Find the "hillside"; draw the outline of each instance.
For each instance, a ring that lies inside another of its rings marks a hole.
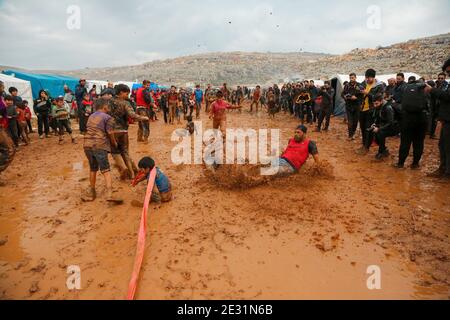
[[[195,83],[220,85],[224,82],[234,85],[241,84],[253,85],[258,84],[271,84],[285,79],[302,77],[312,79],[326,79],[335,74],[355,72],[362,75],[369,66],[375,69],[380,73],[413,72],[428,77],[435,77],[440,70],[443,61],[450,56],[450,33],[441,35],[413,40],[384,47],[379,47],[372,49],[355,49],[348,53],[338,56],[319,53],[249,53],[245,52],[213,53],[194,55],[145,63],[141,65],[105,68],[98,68],[68,71],[52,71],[61,74],[89,79],[118,81],[116,80],[130,81],[147,79],[164,84],[174,84],[183,86],[189,83]]]
[[[380,47],[373,49],[355,49],[348,53],[343,55],[324,58],[315,63],[310,64],[306,63],[302,63],[299,67],[306,78],[315,78],[317,77],[326,78],[333,74],[342,73],[347,74],[354,71],[358,74],[363,74],[368,67],[372,67],[380,73],[387,74],[401,72],[413,72],[429,78],[434,77],[441,71],[441,67],[444,61],[450,57],[450,33],[447,34],[414,40],[385,47]]]
[[[303,63],[313,63],[331,55],[311,53],[254,53],[232,52],[230,53],[213,53],[194,55],[159,61],[155,61],[136,66],[130,66],[114,68],[108,68],[88,69],[68,72],[64,74],[80,77],[95,79],[123,80],[148,79],[159,83],[184,85],[189,82],[196,81],[203,83],[212,83],[218,85],[224,82],[232,84],[251,84],[259,82],[264,83],[300,75],[299,66]]]

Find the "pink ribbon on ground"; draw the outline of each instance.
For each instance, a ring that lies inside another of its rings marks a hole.
[[[129,285],[127,300],[134,300],[135,295],[137,287],[139,276],[142,265],[144,255],[146,238],[147,220],[148,208],[151,200],[152,192],[154,187],[156,176],[156,169],[153,169],[150,174],[143,208],[141,218],[140,226],[138,234],[138,238],[137,247],[134,266],[132,276]]]

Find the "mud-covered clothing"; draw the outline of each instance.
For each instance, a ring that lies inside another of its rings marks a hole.
[[[193,135],[194,134],[196,130],[194,122],[190,121],[192,122],[188,122],[186,129],[189,133],[191,135]]]
[[[70,118],[70,112],[65,105],[61,107],[54,105],[52,108],[52,117],[58,121],[69,120]]]
[[[227,102],[223,100],[216,100],[211,106],[211,113],[213,117],[214,121],[225,121],[226,119],[226,110],[231,108],[231,107],[228,102]]]
[[[114,122],[113,118],[109,115],[103,112],[98,111],[92,114],[89,118],[87,125],[87,131],[84,137],[84,148],[87,149],[99,150],[103,150],[107,152],[111,152],[111,146],[110,142],[109,135],[113,133],[114,126]]]
[[[143,107],[150,108],[151,104],[155,103],[154,102],[154,100],[149,90],[142,87],[138,89],[136,95],[136,105],[139,107]]]
[[[108,158],[108,152],[104,150],[98,149],[84,149],[86,157],[87,157],[89,164],[91,173],[92,172],[98,172],[99,170],[103,173],[110,171],[110,164]]]
[[[8,124],[8,122],[6,106],[5,102],[2,96],[0,96],[0,127],[7,128]]]
[[[155,185],[152,193],[151,202],[168,202],[172,200],[172,187],[170,182],[167,176],[157,167],[155,168],[156,172]],[[147,176],[147,182],[150,178],[150,172]]]
[[[8,135],[5,130],[0,127],[0,172],[3,172],[9,165],[13,160],[15,153],[15,148],[13,142]]]
[[[253,102],[259,102],[261,98],[261,91],[259,90],[255,90],[253,94]]]
[[[122,132],[128,132],[129,125],[128,118],[132,118],[133,120],[140,121],[146,120],[146,118],[140,116],[135,113],[130,103],[126,100],[121,99],[117,98],[110,99],[110,115],[114,120],[114,124],[113,128],[115,133]]]
[[[18,146],[19,144],[19,129],[18,122],[17,117],[18,119],[17,106],[13,105],[6,108],[8,121],[8,131],[15,145]]]

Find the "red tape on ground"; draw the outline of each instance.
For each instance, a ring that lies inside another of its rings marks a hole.
[[[155,182],[156,175],[156,171],[154,168],[150,174],[150,178],[147,187],[143,210],[142,212],[140,226],[138,234],[138,238],[137,247],[134,266],[132,276],[129,285],[127,300],[134,300],[135,295],[137,287],[139,276],[142,265],[144,255],[146,238],[147,220],[148,208],[150,203],[151,197]]]

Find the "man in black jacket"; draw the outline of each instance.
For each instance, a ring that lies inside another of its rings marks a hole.
[[[348,128],[348,134],[349,140],[354,140],[354,136],[356,132],[358,125],[359,119],[360,109],[362,98],[362,94],[360,86],[357,82],[357,78],[355,73],[351,73],[349,77],[351,81],[345,86],[341,95],[346,103],[346,108]]]
[[[82,102],[84,97],[88,92],[86,86],[86,80],[80,78],[79,83],[76,87],[75,92],[75,97],[77,104],[78,111],[79,127],[81,133],[85,133],[86,132],[87,118],[84,116],[85,112]]]
[[[376,156],[376,160],[381,160],[384,158],[388,157],[390,153],[386,147],[386,137],[392,137],[398,135],[399,131],[399,125],[395,119],[395,115],[394,110],[390,102],[385,100],[382,94],[378,94],[374,99],[373,103],[374,107],[372,116],[374,120],[374,123],[370,129],[373,133],[376,141],[379,146],[379,150]]]
[[[440,105],[438,118],[442,125],[439,147],[440,153],[440,167],[433,175],[437,177],[441,177],[445,179],[450,180],[450,86],[447,85],[446,88],[441,87],[439,88],[432,88],[431,86],[427,86],[424,90],[428,93],[431,93],[431,96],[439,101]],[[444,64],[442,69],[450,77],[450,58]]]
[[[418,169],[420,166],[420,161],[422,157],[424,149],[424,143],[427,127],[428,120],[426,106],[426,102],[425,83],[421,81],[416,81],[416,77],[410,77],[403,93],[402,102],[401,141],[399,153],[399,162],[394,166],[401,169],[404,168],[405,161],[409,155],[411,144],[413,145],[413,162],[410,169]]]
[[[401,104],[402,102],[403,91],[404,91],[406,85],[404,73],[398,73],[397,76],[395,88],[394,87],[393,93],[392,100],[393,98],[393,103],[397,104]]]
[[[368,153],[371,145],[373,141],[373,133],[369,129],[373,123],[371,109],[373,109],[373,103],[374,97],[380,94],[384,94],[384,86],[382,82],[376,80],[376,71],[372,69],[367,69],[365,76],[366,80],[361,84],[363,97],[361,108],[360,117],[360,129],[362,133],[363,146],[358,153],[364,155]]]
[[[310,82],[309,90],[311,97],[311,109],[313,116],[313,120],[312,118],[313,123],[317,122],[319,115],[316,111],[317,108],[316,107],[315,102],[318,96],[319,91],[317,87],[316,88],[315,83],[312,79]]]
[[[334,91],[331,87],[330,81],[326,81],[320,92],[317,95],[322,97],[322,103],[319,116],[317,129],[316,132],[320,132],[322,129],[322,125],[324,120],[326,119],[325,127],[323,129],[324,131],[328,131],[330,124],[331,115],[333,108],[333,101]]]
[[[430,100],[431,104],[430,117],[431,124],[430,133],[430,138],[432,139],[436,139],[435,135],[438,122],[440,104],[440,100],[435,97],[432,95]],[[448,87],[449,83],[445,80],[446,78],[446,74],[441,72],[438,76],[438,80],[435,82],[435,86],[437,89],[441,89],[445,91]]]

